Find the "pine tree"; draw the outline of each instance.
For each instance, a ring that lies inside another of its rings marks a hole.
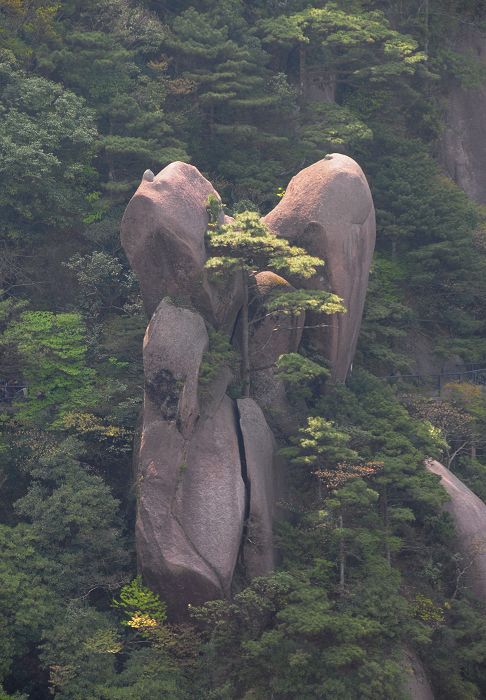
[[[241,317],[242,337],[242,370],[243,392],[245,396],[250,396],[249,331],[249,298],[252,279],[256,273],[268,268],[289,273],[293,276],[307,279],[315,275],[318,268],[324,264],[321,259],[308,255],[304,249],[290,245],[286,239],[279,238],[271,232],[254,212],[243,212],[238,214],[233,222],[220,226],[213,223],[208,230],[207,239],[209,249],[212,254],[206,264],[206,268],[215,274],[224,275],[237,273],[243,275],[244,297]],[[340,299],[332,293],[313,290],[299,290],[294,292],[286,292],[273,296],[268,306],[268,313],[277,311],[291,315],[297,315],[307,310],[325,314],[340,312],[344,310]],[[209,211],[214,205],[214,201],[208,201]]]
[[[245,15],[245,5],[235,0],[224,0],[224,2],[212,3],[206,12],[191,7],[174,18],[164,45],[171,56],[175,79],[187,87],[179,99],[175,92],[170,101],[176,109],[185,111],[190,103],[193,116],[188,138],[195,161],[204,163],[219,190],[234,201],[249,199],[260,203],[272,200],[272,194],[278,183],[278,173],[289,168],[290,142],[291,131],[287,123],[295,107],[293,91],[282,72],[276,73],[269,68],[270,56],[263,48]]]

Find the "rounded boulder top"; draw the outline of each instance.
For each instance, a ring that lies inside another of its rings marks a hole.
[[[366,178],[359,164],[351,158],[343,154],[333,153],[302,170],[292,178],[281,201],[263,220],[280,235],[290,239],[299,238],[311,221],[324,221],[333,227],[340,227],[343,223],[360,225],[365,223],[373,209],[372,195]]]
[[[370,188],[361,167],[350,157],[335,153],[328,156],[301,171],[291,180],[281,201],[263,220],[271,230],[325,261],[324,271],[309,280],[305,280],[298,286],[330,291],[342,298],[347,311],[330,317],[325,326],[317,319],[310,323],[316,327],[306,332],[312,346],[330,361],[333,380],[344,381],[349,371],[355,352],[368,284],[368,278],[376,237],[375,212]]]
[[[226,328],[232,326],[241,305],[241,283],[237,280],[231,280],[219,299],[219,290],[211,287],[205,271],[206,256],[205,237],[208,225],[207,203],[210,195],[220,199],[218,194],[211,184],[194,166],[177,160],[168,165],[154,177],[150,170],[145,172],[139,187],[127,206],[121,225],[121,242],[131,266],[138,278],[145,308],[149,317],[153,314],[161,300],[166,296],[179,299],[199,310],[207,320],[216,326]],[[221,211],[221,223],[224,217]]]

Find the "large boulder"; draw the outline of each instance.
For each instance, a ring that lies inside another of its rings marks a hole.
[[[163,300],[157,309],[147,330],[144,346],[146,388],[137,480],[138,494],[136,540],[139,565],[146,582],[166,599],[174,616],[183,617],[188,603],[199,604],[209,599],[228,596],[240,548],[245,517],[246,490],[242,474],[238,424],[233,401],[226,396],[222,387],[212,394],[211,409],[200,415],[198,394],[198,374],[203,355],[208,346],[208,337],[204,322],[200,315]]]
[[[408,648],[403,652],[403,658],[405,675],[404,692],[405,690],[407,700],[434,700],[434,695],[421,660],[412,649]]]
[[[244,563],[248,577],[269,573],[274,565],[273,524],[283,492],[283,471],[277,459],[274,436],[260,407],[270,416],[273,410],[295,426],[283,383],[275,373],[275,364],[281,354],[298,351],[304,325],[304,314],[292,317],[279,313],[268,314],[264,306],[276,291],[293,289],[287,281],[271,272],[258,273],[252,295],[250,346],[253,398],[232,401],[226,394],[232,371],[222,366],[212,381],[201,388],[198,375],[209,344],[207,322],[237,340],[236,320],[244,298],[241,274],[221,284],[209,280],[204,267],[206,262],[205,235],[208,226],[207,199],[218,194],[195,167],[175,162],[155,176],[149,170],[127,208],[122,225],[122,242],[128,258],[138,277],[146,309],[151,318],[144,342],[145,396],[136,474],[138,492],[136,538],[139,566],[146,582],[168,602],[173,617],[185,617],[188,604],[200,604],[210,599],[229,596],[238,562]],[[336,155],[308,168],[293,179],[282,202],[266,219],[272,229],[328,261],[327,273],[310,281],[307,287],[332,290],[344,298],[349,313],[329,330],[320,331],[311,339],[332,362],[335,379],[345,379],[356,345],[374,239],[374,213],[368,186],[359,166],[344,156]]]
[[[190,435],[199,416],[198,393],[198,375],[204,352],[208,349],[209,339],[205,324],[201,316],[187,309],[178,307],[169,300],[164,298],[153,315],[145,334],[143,352],[145,388],[146,394],[158,411],[161,417],[168,422],[177,421],[177,426],[185,437]]]
[[[168,296],[192,306],[203,314],[206,319],[217,327],[230,331],[242,304],[243,290],[241,276],[235,276],[226,283],[210,283],[204,268],[207,257],[205,246],[205,235],[209,222],[206,207],[209,195],[220,197],[212,186],[195,167],[182,162],[173,162],[154,177],[145,175],[139,187],[126,209],[121,226],[121,241],[130,264],[138,278],[146,311],[150,318],[163,297]]]
[[[244,451],[246,475],[248,486],[248,507],[245,539],[243,553],[245,572],[250,578],[268,574],[273,570],[275,563],[275,553],[273,541],[273,524],[277,514],[277,503],[282,490],[283,473],[277,457],[276,442],[260,408],[251,397],[237,400],[240,425]]]
[[[484,121],[484,115],[486,111],[486,78],[479,86],[472,88],[462,87],[459,81],[451,82],[447,101],[446,124],[441,141],[442,160],[449,175],[472,199],[482,204],[486,204],[486,145]],[[453,41],[455,49],[486,67],[486,36],[480,29],[464,23]]]
[[[313,278],[299,283],[303,288],[331,290],[343,299],[348,313],[335,315],[326,319],[326,326],[305,331],[313,346],[330,361],[333,380],[344,381],[349,371],[356,348],[368,283],[369,270],[374,249],[376,233],[375,215],[372,197],[367,181],[359,165],[349,157],[341,154],[331,154],[322,160],[304,169],[291,180],[284,196],[276,208],[264,218],[265,223],[277,234],[306,249],[310,254],[319,256],[327,262],[324,270]],[[309,315],[309,325],[322,323],[322,319],[313,319]]]
[[[450,497],[450,501],[446,506],[455,523],[458,547],[463,558],[464,564],[468,571],[467,583],[481,600],[486,604],[486,504],[480,499],[449,470],[443,465],[434,460],[428,460],[426,464],[428,470],[441,477],[441,484],[445,489]]]

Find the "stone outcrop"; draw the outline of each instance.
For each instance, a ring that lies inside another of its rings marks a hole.
[[[342,298],[347,310],[347,314],[338,314],[326,319],[327,326],[305,331],[316,349],[330,361],[333,380],[344,381],[350,369],[356,348],[368,283],[369,270],[375,245],[376,229],[374,208],[369,186],[359,165],[349,157],[339,154],[331,154],[324,159],[304,169],[292,179],[280,204],[263,219],[275,233],[304,248],[311,254],[324,259],[326,263],[324,270],[312,279],[299,282],[299,286],[332,291]],[[314,319],[309,315],[309,326],[322,323],[322,319]]]
[[[466,583],[481,600],[486,603],[486,504],[480,499],[449,470],[445,466],[434,460],[429,460],[426,464],[429,471],[440,476],[442,485],[450,497],[450,502],[445,506],[455,522],[458,547],[468,568],[468,578]]]
[[[167,601],[173,618],[184,618],[188,605],[230,595],[236,571],[246,577],[268,574],[276,564],[272,528],[284,493],[285,471],[277,456],[275,437],[264,416],[275,430],[289,433],[296,427],[283,385],[274,368],[280,355],[298,351],[306,319],[303,314],[295,317],[276,312],[269,315],[264,306],[276,291],[294,289],[286,280],[269,271],[257,274],[251,296],[251,324],[249,352],[252,369],[252,398],[233,400],[226,393],[233,372],[222,365],[211,382],[200,388],[199,373],[210,343],[206,323],[225,333],[237,347],[239,327],[237,321],[244,297],[241,276],[235,275],[228,283],[216,283],[206,275],[205,234],[208,226],[207,199],[218,194],[194,166],[174,162],[158,174],[146,170],[139,188],[127,207],[122,224],[122,243],[131,265],[139,279],[145,307],[151,317],[144,343],[145,398],[136,473],[138,495],[136,538],[139,567],[147,584]],[[346,156],[335,155],[302,171],[291,181],[286,196],[266,220],[272,229],[327,261],[327,272],[310,281],[309,288],[330,289],[344,298],[349,313],[328,328],[319,330],[311,339],[332,364],[335,379],[345,379],[354,353],[360,323],[374,239],[374,213],[368,186],[359,166]]]
[[[208,348],[208,334],[202,317],[194,311],[178,307],[165,298],[157,308],[148,327],[144,342],[145,397],[137,476],[138,496],[136,535],[138,561],[146,582],[167,601],[174,616],[183,618],[188,603],[197,604],[230,594],[234,572],[244,541],[246,568],[251,576],[262,575],[272,570],[274,561],[272,525],[275,514],[279,479],[274,437],[258,405],[251,398],[235,402],[225,394],[231,374],[223,368],[210,386],[204,389],[204,408],[200,404],[198,377],[204,353]]]
[[[484,116],[486,109],[486,79],[481,86],[467,89],[458,83],[452,84],[448,94],[446,118],[446,128],[442,136],[441,149],[444,166],[451,177],[472,199],[482,204],[486,204],[486,146]],[[486,66],[486,35],[477,28],[464,23],[453,43],[455,49]]]
[[[405,682],[404,690],[406,694],[407,700],[434,700],[434,696],[422,662],[412,649],[406,649],[403,654],[404,658]]]
[[[236,275],[229,283],[210,284],[204,267],[207,257],[205,246],[205,235],[208,226],[207,201],[210,194],[219,197],[213,187],[194,166],[180,162],[170,164],[155,176],[146,174],[126,210],[121,224],[121,236],[122,244],[131,266],[138,278],[146,311],[150,318],[163,297],[167,296],[193,306],[216,327],[231,331],[242,303],[243,293],[242,280]]]
[[[261,576],[271,572],[275,564],[275,555],[273,543],[273,524],[277,514],[278,497],[282,491],[282,481],[283,471],[277,460],[277,451],[274,436],[266,422],[261,409],[254,400],[247,398],[237,401],[244,453],[246,475],[248,487],[248,513],[243,554],[246,574],[250,577]]]
[[[187,603],[199,603],[229,594],[233,573],[239,553],[244,521],[246,492],[242,476],[238,427],[233,402],[221,390],[210,414],[200,421],[197,380],[202,357],[208,345],[208,335],[201,315],[162,300],[147,329],[144,345],[144,361],[146,385],[138,480],[138,505],[136,535],[139,564],[147,582],[167,600],[175,614],[183,614]]]
[[[202,317],[187,309],[177,307],[168,300],[162,300],[150,322],[145,335],[143,352],[145,387],[147,397],[158,411],[163,419],[169,421],[177,420],[178,428],[184,436],[190,435],[199,414],[198,397],[198,374],[203,355],[208,348],[209,340],[207,331]]]
[[[252,296],[252,326],[250,336],[250,357],[252,366],[256,368],[273,365],[280,355],[291,352],[297,352],[301,341],[305,317],[304,313],[294,316],[287,315],[280,312],[268,313],[265,306],[274,293],[280,294],[294,289],[284,278],[270,271],[264,271],[255,275],[255,284]]]

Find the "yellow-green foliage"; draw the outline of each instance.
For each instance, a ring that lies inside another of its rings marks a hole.
[[[249,271],[260,270],[268,268],[280,271],[285,271],[303,278],[311,278],[324,263],[320,258],[308,255],[304,249],[292,245],[285,239],[276,237],[262,221],[258,213],[245,211],[237,214],[233,222],[208,230],[207,237],[208,246],[213,255],[206,263],[207,269],[219,273],[226,273],[230,270],[240,268]]]
[[[166,605],[161,601],[159,597],[143,584],[140,575],[122,588],[118,598],[113,601],[113,606],[117,609],[121,611],[124,616],[123,624],[132,627],[136,627],[136,621],[141,619],[153,621],[155,625],[164,623],[166,619]]]
[[[321,381],[329,376],[330,372],[327,368],[297,353],[289,353],[280,356],[277,362],[277,369],[279,377],[290,385],[290,392],[292,396],[296,395],[303,398],[309,398],[312,394],[312,385]]]
[[[95,371],[87,366],[87,353],[86,330],[80,313],[55,313],[48,311],[27,311],[22,314],[17,322],[12,322],[3,335],[1,343],[15,345],[23,361],[23,376],[28,385],[28,399],[18,405],[18,418],[31,421],[53,422],[65,413],[85,409],[94,403],[94,389]]]

